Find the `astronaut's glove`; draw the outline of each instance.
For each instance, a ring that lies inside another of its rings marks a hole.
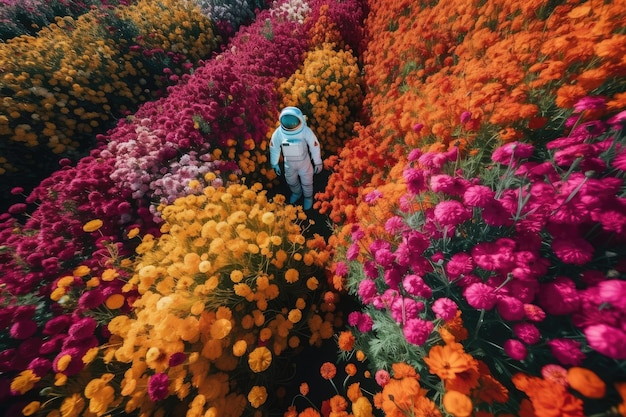
[[[275,172],[277,176],[279,176],[283,173],[282,172],[280,168],[279,165],[272,165],[272,168]]]
[[[314,174],[317,174],[321,172],[323,168],[323,165],[321,164],[316,164],[314,167]]]

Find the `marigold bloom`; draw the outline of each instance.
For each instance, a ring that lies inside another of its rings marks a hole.
[[[471,415],[473,410],[473,405],[471,399],[466,395],[460,392],[451,390],[453,391],[446,391],[443,397],[443,403],[445,410],[457,417],[467,417]]]
[[[300,394],[304,396],[308,395],[309,391],[309,385],[305,382],[304,382],[300,384],[299,389]]]
[[[256,348],[249,354],[248,361],[249,366],[252,371],[256,373],[262,372],[269,368],[272,362],[272,354],[270,350],[265,346],[261,346]]]
[[[472,356],[464,352],[461,344],[454,344],[442,346],[438,345],[431,348],[427,357],[424,357],[424,360],[429,367],[430,372],[437,375],[443,380],[449,380],[455,378],[456,374],[466,371],[476,366]]]
[[[580,367],[572,367],[568,369],[566,377],[570,387],[576,390],[587,398],[600,399],[604,397],[606,393],[606,385],[602,379],[600,379],[596,373],[589,369]]]
[[[355,341],[355,337],[351,331],[347,330],[348,331],[342,331],[339,336],[338,339],[338,345],[341,350],[346,351],[350,351],[353,349]]]
[[[253,408],[258,408],[266,402],[268,396],[267,389],[263,386],[253,386],[249,392],[247,397],[249,402]]]
[[[323,363],[320,369],[320,373],[323,379],[329,380],[335,377],[337,371],[336,367],[333,363],[329,362],[324,362],[326,363]]]

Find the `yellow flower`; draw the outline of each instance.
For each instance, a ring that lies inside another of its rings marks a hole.
[[[57,365],[57,369],[61,372],[65,371],[65,370],[69,365],[70,364],[72,359],[71,355],[67,354],[65,355],[64,355],[58,360]]]
[[[263,386],[253,386],[248,395],[248,400],[253,408],[258,408],[266,402],[267,398],[267,389]]]
[[[256,348],[249,354],[248,363],[251,370],[256,373],[262,372],[269,368],[272,362],[272,354],[270,350],[265,346],[261,346]]]
[[[90,233],[99,230],[103,225],[103,221],[99,219],[95,219],[88,222],[83,225],[83,230],[88,233]]]
[[[85,406],[85,402],[82,396],[78,393],[75,393],[70,396],[66,397],[63,401],[59,409],[61,416],[66,417],[78,417],[83,410]]]
[[[215,339],[224,339],[231,332],[232,328],[232,324],[230,320],[223,318],[215,321],[215,322],[211,328],[210,335]]]
[[[99,351],[99,347],[96,347],[89,349],[82,359],[83,363],[88,364],[92,362],[95,358],[97,355]]]
[[[73,275],[76,277],[83,277],[90,273],[90,269],[88,266],[84,265],[81,265],[79,266],[73,270]]]
[[[105,304],[109,309],[113,310],[121,308],[124,305],[125,301],[125,297],[121,294],[113,294],[106,299]]]
[[[266,212],[262,215],[261,219],[262,223],[263,223],[270,226],[275,223],[275,215],[271,212]]]
[[[314,291],[318,288],[319,284],[319,282],[316,277],[312,277],[308,279],[306,283],[308,289],[312,291]]]
[[[242,271],[238,270],[233,270],[230,274],[230,278],[232,282],[237,283],[238,283],[243,279],[243,275]]]
[[[352,411],[355,417],[373,417],[373,410],[372,405],[369,400],[364,396],[360,396],[352,405]]]
[[[117,276],[118,278],[119,274],[115,269],[110,268],[103,271],[103,272],[101,277],[102,281],[108,282],[113,281]]]
[[[244,355],[246,353],[247,349],[247,342],[242,339],[237,341],[233,344],[233,355],[236,357],[240,357]]]
[[[285,280],[289,283],[294,283],[298,281],[299,277],[299,272],[298,270],[294,268],[289,268],[285,273]]]
[[[127,235],[128,238],[131,239],[139,235],[140,229],[137,227],[130,229]]]
[[[289,312],[288,316],[288,320],[292,323],[298,323],[302,318],[302,314],[301,310],[297,309],[293,309]]]
[[[30,416],[37,412],[40,408],[42,404],[38,401],[32,401],[26,406],[22,409],[22,414],[25,416]]]

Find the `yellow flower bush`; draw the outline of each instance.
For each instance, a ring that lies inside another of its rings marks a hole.
[[[361,87],[360,70],[357,60],[350,49],[338,49],[336,43],[324,42],[315,49],[308,52],[302,67],[297,71],[285,82],[278,88],[283,96],[283,106],[298,106],[307,117],[307,123],[315,133],[322,144],[322,150],[325,155],[336,154],[338,150],[352,134],[352,125],[363,97]]]
[[[36,169],[43,158],[57,159],[63,156],[70,156],[93,141],[93,134],[110,125],[117,116],[134,109],[139,103],[152,99],[183,72],[183,66],[205,57],[216,47],[217,41],[213,34],[211,21],[193,3],[170,0],[160,0],[156,2],[141,0],[135,4],[108,10],[95,9],[75,19],[69,16],[56,18],[56,23],[44,28],[35,36],[21,36],[0,44],[0,59],[2,63],[0,113],[0,175],[28,169]]]
[[[315,289],[309,289],[311,280],[318,282],[329,256],[322,238],[317,236],[308,240],[303,236],[305,216],[300,208],[285,204],[282,195],[270,201],[259,184],[249,187],[239,183],[225,188],[206,187],[202,194],[180,198],[171,205],[160,207],[164,221],[160,237],[144,236],[139,246],[133,272],[124,287],[125,292],[139,292],[130,315],[115,315],[109,322],[110,342],[102,347],[98,363],[119,371],[94,378],[84,378],[92,371],[87,367],[78,380],[88,381],[82,390],[67,382],[63,404],[78,404],[75,395],[80,394],[82,407],[99,416],[115,407],[127,413],[141,412],[146,415],[158,415],[167,398],[174,397],[180,402],[180,411],[190,417],[203,415],[234,416],[257,411],[265,403],[267,392],[282,370],[280,355],[300,345],[302,337],[308,337],[307,343],[318,345],[333,335],[336,316]],[[19,385],[27,388],[29,379],[26,375]]]

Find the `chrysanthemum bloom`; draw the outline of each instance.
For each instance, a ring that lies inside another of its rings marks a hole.
[[[575,340],[562,338],[549,340],[547,343],[551,350],[552,355],[563,365],[571,365],[578,366],[582,362],[586,355],[581,350],[581,343]]]
[[[541,370],[541,374],[544,379],[552,381],[564,386],[568,386],[567,375],[567,369],[559,365],[553,364],[550,364],[543,366]]]
[[[443,400],[444,409],[456,417],[468,417],[472,414],[473,408],[473,404],[471,399],[466,395],[460,392],[452,390],[448,390],[444,395]]]
[[[272,362],[272,355],[269,349],[265,346],[261,346],[256,348],[249,354],[248,363],[251,370],[256,373],[262,372],[269,368]]]
[[[483,283],[472,283],[464,290],[463,294],[467,301],[473,308],[478,309],[491,310],[495,306],[497,299],[495,292],[495,288]]]
[[[563,276],[558,276],[551,282],[542,284],[537,296],[537,303],[548,313],[554,315],[566,315],[577,311],[580,305],[580,298],[575,284],[570,278]]]
[[[521,320],[525,317],[524,304],[518,299],[514,297],[510,296],[502,296],[497,299],[496,308],[501,317],[505,320],[510,321],[516,321]]]
[[[338,345],[340,349],[347,352],[352,350],[354,346],[355,341],[355,337],[351,331],[347,330],[348,331],[342,331],[339,336],[338,339]]]
[[[522,159],[532,156],[534,149],[534,145],[518,142],[510,142],[500,147],[493,152],[492,157],[492,161],[507,165],[513,162],[515,163]]]
[[[580,265],[584,265],[592,260],[594,252],[594,249],[592,245],[584,239],[578,238],[570,239],[572,238],[555,238],[551,245],[552,249],[557,257],[562,261],[567,264]]]
[[[391,378],[390,373],[383,369],[381,369],[376,371],[375,375],[375,379],[377,383],[380,387],[384,387],[390,380]]]
[[[430,335],[434,327],[433,323],[429,321],[418,318],[409,318],[404,324],[403,333],[406,339],[409,343],[414,344],[420,346],[424,345],[424,344]]]
[[[460,202],[455,200],[447,200],[438,203],[434,209],[434,218],[440,225],[453,227],[462,223],[471,218],[472,212]]]
[[[622,360],[626,359],[626,353],[624,347],[626,344],[626,333],[623,329],[600,323],[588,326],[584,328],[584,332],[590,347],[608,357],[619,360]]]
[[[254,386],[250,391],[247,398],[249,402],[253,408],[258,408],[266,402],[268,396],[267,389],[263,386]]]
[[[156,373],[149,378],[148,385],[148,392],[149,396],[152,401],[158,401],[162,400],[166,398],[168,394],[168,389],[169,379],[166,373]]]
[[[425,170],[407,167],[403,174],[407,184],[407,189],[412,193],[416,195],[428,189],[427,182],[427,174]]]
[[[454,319],[458,310],[457,304],[452,300],[446,297],[442,297],[437,299],[432,306],[432,311],[437,315],[435,316],[444,320],[444,321],[448,321]]]
[[[300,394],[304,396],[308,395],[309,391],[309,385],[305,382],[304,382],[300,384],[299,389]]]
[[[336,367],[333,363],[329,362],[324,362],[326,363],[323,363],[320,369],[320,373],[323,379],[329,380],[335,377],[337,371]]]
[[[538,329],[534,324],[525,322],[514,323],[513,329],[513,333],[523,342],[530,345],[537,343],[540,339],[541,335]]]
[[[518,340],[514,339],[509,339],[504,342],[503,348],[506,354],[513,359],[520,361],[524,360],[527,356],[528,352],[526,347],[523,343]]]

